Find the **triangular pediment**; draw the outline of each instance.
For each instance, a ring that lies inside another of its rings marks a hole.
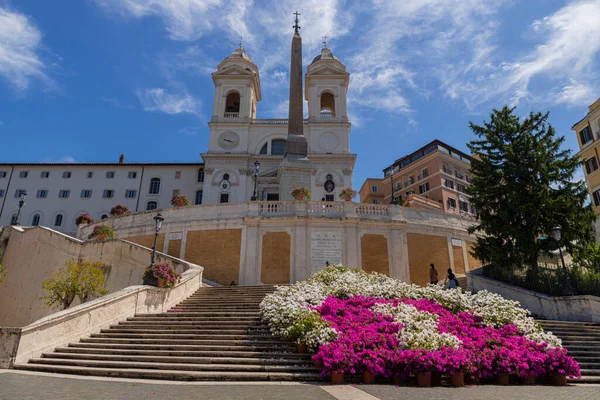
[[[330,66],[323,66],[323,67],[313,70],[307,73],[307,75],[314,76],[340,75],[349,75],[347,72],[341,69]]]
[[[224,76],[240,75],[249,76],[254,76],[253,72],[249,70],[247,70],[237,65],[233,65],[228,67],[227,67],[219,71],[214,72],[213,75]]]

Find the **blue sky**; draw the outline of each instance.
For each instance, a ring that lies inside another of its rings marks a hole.
[[[567,137],[566,147],[577,149],[576,137],[569,128],[586,114],[588,105],[599,97],[600,0],[359,0],[355,1],[315,0],[294,1],[148,0],[84,0],[72,1],[0,0],[0,161],[116,161],[122,151],[129,161],[200,161],[199,154],[207,149],[208,121],[212,112],[213,86],[210,74],[219,62],[235,49],[242,34],[244,47],[260,69],[263,99],[257,110],[259,118],[287,116],[288,69],[293,20],[292,11],[300,10],[305,64],[320,52],[322,37],[328,35],[328,45],[351,74],[349,97],[352,151],[358,153],[354,184],[357,190],[367,176],[382,176],[381,170],[397,158],[437,138],[466,151],[465,143],[473,138],[467,122],[481,123],[493,108],[507,104],[517,106],[520,115],[532,111],[551,111],[550,122]]]

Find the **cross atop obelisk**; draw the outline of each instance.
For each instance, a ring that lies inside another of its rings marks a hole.
[[[301,28],[299,25],[299,21],[298,16],[301,15],[297,10],[294,14],[296,16],[295,21],[295,25],[292,27],[295,29],[295,33],[299,33],[299,31]]]

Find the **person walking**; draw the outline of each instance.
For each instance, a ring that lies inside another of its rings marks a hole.
[[[429,272],[430,284],[435,285],[437,285],[439,280],[438,275],[438,273],[433,263],[431,263],[430,266]]]
[[[457,282],[458,284],[456,277],[451,268],[450,267],[447,271],[447,275],[446,279],[444,283],[444,287],[448,282],[448,288],[451,289],[455,289],[457,286]]]

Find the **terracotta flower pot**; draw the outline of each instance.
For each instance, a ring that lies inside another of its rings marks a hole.
[[[344,373],[333,373],[332,376],[332,384],[339,385],[344,384]]]
[[[318,359],[314,359],[313,362],[314,362],[314,366],[317,368],[321,369],[323,366],[322,360]]]
[[[432,381],[431,378],[431,374],[423,372],[419,372],[417,375],[417,383],[419,387],[431,386]]]
[[[553,384],[556,385],[563,386],[567,384],[567,377],[566,375],[558,374],[554,373],[552,377]]]
[[[348,196],[349,197],[344,197],[344,201],[349,202],[353,201],[352,200],[352,197]]]
[[[477,375],[469,375],[465,376],[465,384],[470,385],[474,385],[479,383],[479,376]]]
[[[160,288],[165,288],[166,284],[166,283],[165,279],[161,278],[157,278],[157,287]]]
[[[460,387],[460,386],[464,386],[465,383],[464,378],[464,374],[462,371],[461,373],[455,374],[451,374],[450,377],[450,382],[451,386]]]
[[[305,354],[308,353],[307,347],[306,344],[302,343],[298,343],[297,346],[297,352],[301,354]]]
[[[108,235],[104,234],[103,234],[96,236],[96,239],[102,241],[106,240],[108,239]]]
[[[495,383],[498,385],[509,385],[509,374],[507,373],[500,373],[495,376]]]
[[[520,378],[520,383],[523,385],[533,385],[535,382],[535,376],[531,375],[523,377]]]
[[[431,385],[434,386],[441,386],[441,373],[439,372],[432,372],[431,375]]]
[[[405,379],[402,376],[398,375],[394,375],[391,379],[392,384],[398,386],[402,385],[405,383]]]
[[[363,373],[362,380],[364,384],[374,384],[375,382],[375,377],[370,371],[366,371]]]
[[[300,201],[304,200],[305,196],[306,195],[300,194],[295,196],[295,200],[299,200]]]

